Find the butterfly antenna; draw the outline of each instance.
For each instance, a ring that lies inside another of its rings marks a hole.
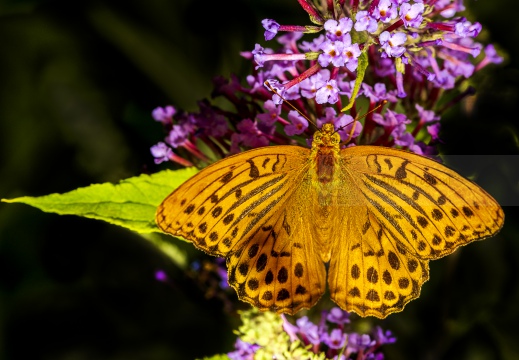
[[[348,135],[348,139],[344,141],[344,144],[347,144],[353,137],[357,121],[365,117],[371,113],[377,110],[383,106],[389,101],[387,100],[382,100],[380,104],[379,104],[371,110],[359,117],[354,119],[354,122],[352,128],[349,133]],[[351,123],[348,123],[338,128],[335,132],[337,132],[341,130],[350,124]]]
[[[279,96],[283,101],[296,111],[311,124],[317,129],[318,129],[317,125],[304,114],[296,107],[290,102],[283,97],[276,89],[272,87],[268,81],[267,79],[264,83],[264,84],[267,88],[275,94]]]

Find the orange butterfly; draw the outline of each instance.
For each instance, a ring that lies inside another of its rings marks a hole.
[[[504,214],[498,203],[479,186],[433,160],[406,151],[376,146],[356,146],[340,150],[340,137],[331,124],[324,124],[321,130],[315,133],[311,149],[295,146],[274,146],[255,149],[225,158],[202,170],[170,194],[157,209],[156,222],[164,232],[186,238],[198,248],[212,255],[226,257],[230,283],[240,298],[263,310],[292,314],[304,308],[311,308],[324,293],[327,282],[332,300],[345,310],[381,318],[403,309],[406,303],[418,297],[422,284],[429,279],[429,261],[450,254],[460,246],[495,235],[503,226]]]

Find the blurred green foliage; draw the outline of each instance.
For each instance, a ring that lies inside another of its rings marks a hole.
[[[245,77],[251,66],[239,57],[239,51],[252,49],[257,41],[263,44],[260,20],[267,17],[289,24],[308,24],[308,19],[295,0],[165,1],[94,1],[4,0],[0,7],[0,196],[8,198],[64,192],[93,183],[119,180],[142,173],[153,173],[165,167],[154,165],[148,148],[163,137],[162,128],[149,117],[153,107],[169,104],[194,111],[197,101],[210,95],[212,76],[234,73]],[[189,359],[231,351],[237,320],[226,315],[219,300],[208,299],[173,262],[150,243],[127,230],[92,220],[47,214],[24,205],[0,204],[0,359]],[[444,259],[431,263],[431,279],[423,288],[421,298],[409,304],[404,311],[383,321],[364,319],[357,325],[378,324],[395,332],[399,342],[386,348],[388,359],[514,359],[519,357],[519,242],[517,165],[510,156],[489,164],[474,164],[465,175],[479,174],[477,181],[506,204],[505,228],[497,237],[469,246]],[[518,155],[519,62],[517,4],[511,0],[473,1],[464,2],[486,31],[479,36],[507,51],[510,59],[501,67],[493,66],[473,79],[478,95],[445,115],[443,123],[444,153],[453,154]],[[161,268],[172,278],[169,284],[156,282],[153,273]],[[192,259],[204,256],[187,243],[178,244]]]

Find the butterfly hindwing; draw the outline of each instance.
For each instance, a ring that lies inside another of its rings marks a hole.
[[[420,259],[405,249],[382,224],[372,212],[365,207],[349,207],[343,209],[344,215],[347,220],[341,224],[343,234],[349,234],[338,243],[330,261],[328,280],[331,298],[342,308],[366,316],[370,315],[383,318],[391,313],[401,311],[406,303],[419,296],[421,286],[429,278],[428,261]]]
[[[227,262],[229,273],[229,282],[236,290],[240,298],[249,302],[262,310],[269,310],[291,314],[295,313],[303,308],[311,308],[319,299],[325,291],[326,281],[324,264],[315,250],[310,230],[311,225],[301,208],[294,208],[302,203],[291,198],[290,205],[273,213],[271,218],[267,220],[248,242],[245,248],[241,251],[234,252],[228,257]]]

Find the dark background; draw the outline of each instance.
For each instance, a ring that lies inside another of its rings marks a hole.
[[[250,66],[237,52],[253,49],[256,42],[264,44],[260,20],[269,16],[285,24],[309,24],[308,18],[294,0],[216,1],[160,0],[138,1],[17,1],[0,2],[0,197],[37,196],[120,179],[165,168],[154,165],[148,148],[163,137],[162,127],[149,117],[153,107],[169,104],[193,111],[197,100],[210,96],[212,76],[248,73]],[[25,205],[1,203],[0,208],[0,359],[186,359],[230,351],[235,338],[231,330],[238,325],[237,319],[225,315],[219,300],[206,300],[203,293],[169,259],[141,237],[124,229],[93,220],[44,213]],[[465,247],[451,256],[431,263],[431,279],[423,288],[421,297],[407,305],[404,311],[383,321],[370,319],[366,322],[390,329],[399,337],[396,344],[385,347],[388,359],[519,359],[519,297],[518,160],[518,146],[519,62],[517,6],[512,0],[464,1],[474,18],[486,29],[477,40],[494,43],[509,54],[508,61],[474,77],[472,84],[478,88],[478,95],[443,116],[443,153],[455,155],[485,154],[490,161],[463,161],[464,157],[453,157],[450,165],[466,175],[475,175],[476,180],[505,206],[505,227],[497,237]],[[152,275],[157,268],[166,269],[172,282],[166,284],[155,281]],[[182,245],[193,259],[201,255]]]

